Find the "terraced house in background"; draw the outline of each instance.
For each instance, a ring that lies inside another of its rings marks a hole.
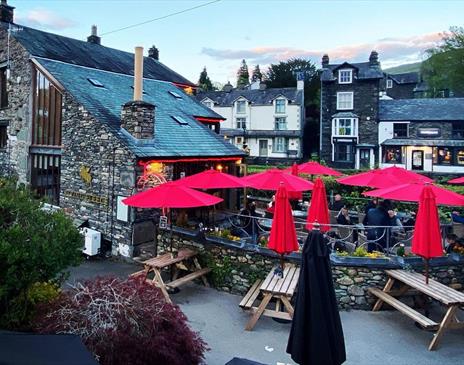
[[[295,88],[266,88],[265,84],[258,81],[252,84],[245,89],[234,89],[230,83],[225,85],[222,91],[201,92],[196,96],[198,100],[215,112],[223,116],[225,120],[221,124],[221,135],[232,144],[240,148],[245,148],[249,154],[248,162],[257,164],[273,162],[287,163],[300,159],[302,155],[302,140],[304,124],[304,81],[298,80]]]
[[[368,62],[354,63],[330,64],[328,54],[322,57],[321,85],[320,154],[322,159],[331,165],[340,168],[372,168],[376,166],[386,167],[396,165],[412,170],[436,173],[464,173],[464,98],[451,97],[447,91],[443,90],[443,98],[424,98],[427,94],[427,87],[417,73],[391,75],[382,71],[377,52],[372,51]]]
[[[159,62],[157,48],[150,49],[148,57],[143,57],[140,47],[134,67],[134,54],[102,46],[94,26],[87,42],[13,24],[13,8],[2,1],[0,8],[0,78],[1,84],[0,137],[0,175],[16,176],[20,182],[28,184],[40,195],[47,197],[52,204],[59,206],[75,219],[102,233],[104,239],[112,243],[113,254],[130,255],[137,244],[153,239],[154,222],[121,203],[122,199],[139,190],[210,168],[215,168],[235,173],[244,153],[229,143],[214,131],[223,118],[188,95],[197,86]]]

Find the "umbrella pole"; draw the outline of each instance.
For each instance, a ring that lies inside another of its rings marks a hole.
[[[172,219],[173,221],[172,211],[172,207],[170,210],[170,247],[171,255],[173,258],[177,256],[178,255],[174,255],[173,248],[173,237],[172,239],[173,233],[173,224]]]
[[[426,259],[425,262],[425,272],[426,284],[430,283],[429,282],[429,259]]]
[[[284,261],[284,257],[282,253],[280,256],[280,260],[281,270],[280,275],[283,279],[284,265],[285,267]]]

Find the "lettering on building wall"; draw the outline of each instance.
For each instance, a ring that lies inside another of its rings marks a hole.
[[[107,206],[108,204],[108,198],[103,196],[93,195],[95,194],[82,193],[69,190],[65,190],[63,195],[66,197],[75,198],[84,201],[101,205]]]

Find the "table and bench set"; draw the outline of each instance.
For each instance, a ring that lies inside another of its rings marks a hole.
[[[367,290],[378,299],[373,306],[373,311],[379,311],[383,305],[387,304],[409,317],[423,328],[434,332],[433,338],[428,347],[431,351],[436,349],[446,329],[464,329],[464,322],[457,317],[457,312],[464,309],[464,293],[458,291],[432,279],[426,284],[424,276],[420,273],[402,270],[385,270],[388,279],[383,290],[373,287]],[[273,267],[264,280],[260,279],[256,280],[242,300],[239,305],[242,309],[250,312],[250,318],[245,326],[245,330],[251,331],[262,316],[266,316],[282,320],[289,320],[293,318],[294,309],[291,301],[296,292],[300,272],[300,268],[292,264],[286,263],[282,278]],[[130,275],[135,276],[143,275],[148,283],[159,287],[168,303],[172,303],[169,295],[169,291],[194,280],[200,278],[205,286],[210,286],[205,276],[212,270],[208,268],[202,268],[198,260],[196,251],[189,249],[180,249],[175,257],[169,252],[143,262],[144,269]],[[432,298],[447,309],[440,321],[435,321],[406,304],[398,299],[407,295],[412,295]],[[171,280],[165,281],[162,277],[161,272],[164,268],[171,271]],[[153,273],[153,278],[148,277]],[[181,276],[184,271],[185,275]]]

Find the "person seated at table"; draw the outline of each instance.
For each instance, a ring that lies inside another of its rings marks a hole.
[[[404,219],[402,223],[405,228],[405,230],[409,231],[414,229],[415,224],[416,212],[412,211],[410,211],[408,216]]]
[[[241,216],[240,219],[242,226],[243,229],[251,236],[257,236],[258,228],[257,223],[257,219],[254,217],[259,217],[259,216],[256,211],[256,204],[253,200],[247,204],[247,205],[240,213]]]
[[[351,219],[350,217],[348,208],[345,206],[343,206],[339,212],[336,217],[337,223],[341,225],[351,225]]]
[[[341,195],[340,194],[336,194],[334,197],[334,201],[333,202],[330,206],[329,209],[335,211],[340,211],[345,205],[345,203],[344,203]]]
[[[387,211],[390,219],[390,225],[392,226],[391,231],[393,233],[397,233],[402,231],[403,230],[403,226],[400,220],[397,216],[397,212],[391,209]]]
[[[268,218],[272,218],[274,214],[275,208],[275,195],[273,195],[271,200],[268,205],[268,207],[265,212],[265,217]]]
[[[366,216],[367,218],[367,226],[374,227],[367,230],[367,238],[369,242],[368,245],[368,251],[371,252],[375,250],[381,250],[385,248],[387,243],[386,236],[386,227],[391,226],[391,220],[388,211],[391,207],[391,204],[386,200],[384,200],[375,208],[369,210]]]
[[[464,224],[464,217],[460,215],[460,213],[456,211],[453,211],[451,215],[453,223],[454,222]]]
[[[447,253],[451,253],[457,248],[464,248],[464,245],[460,242],[458,242],[458,238],[456,234],[452,234],[452,233],[446,235],[445,244],[445,249]]]

